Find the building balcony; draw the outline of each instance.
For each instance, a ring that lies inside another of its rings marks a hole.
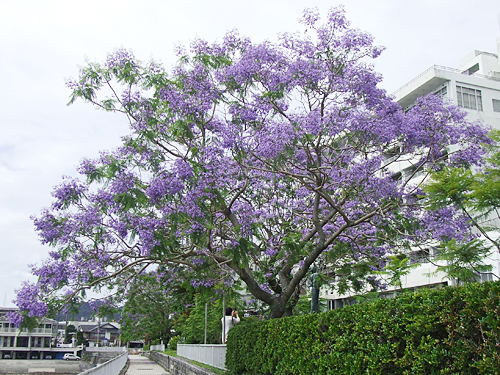
[[[52,329],[44,328],[35,328],[31,331],[26,330],[28,329],[24,329],[21,331],[21,335],[32,334],[30,335],[37,334],[42,334],[51,335],[53,334]],[[0,334],[3,333],[12,333],[17,334],[19,333],[19,329],[10,327],[6,328],[7,327],[1,327],[0,330]]]
[[[0,333],[17,333],[19,331],[18,328],[9,328],[1,327],[0,329]]]

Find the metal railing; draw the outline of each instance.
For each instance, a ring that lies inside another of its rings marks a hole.
[[[30,331],[28,329],[24,329],[20,332],[27,333],[39,333],[52,334],[52,329],[42,328],[35,328]],[[19,332],[19,328],[11,327],[5,328],[7,327],[0,327],[0,333],[15,333]]]
[[[127,351],[127,347],[123,346],[119,347],[113,347],[109,346],[111,347],[85,347],[85,351],[98,352],[125,352]]]
[[[2,327],[1,329],[0,327],[0,332],[15,333],[19,331],[19,329],[17,328],[8,328]]]
[[[125,351],[124,353],[94,368],[85,371],[80,373],[79,375],[118,375],[123,368],[127,362],[128,358],[128,353]]]

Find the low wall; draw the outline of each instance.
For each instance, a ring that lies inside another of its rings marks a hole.
[[[222,344],[177,344],[177,354],[180,356],[218,368],[225,370],[225,361],[227,346]]]
[[[0,359],[0,374],[5,375],[65,375],[76,375],[94,367],[89,363],[85,361],[68,361],[51,359],[53,360],[45,360],[10,359]]]
[[[128,352],[123,352],[122,354],[96,367],[83,372],[78,375],[118,375],[123,368],[126,364],[128,359]]]
[[[152,351],[150,352],[146,352],[143,354],[151,359],[166,370],[172,375],[217,375],[210,371],[191,364],[187,362],[180,358],[172,357],[156,351]]]
[[[165,351],[165,346],[164,344],[161,344],[157,345],[152,345],[150,346],[150,350],[157,351],[161,351],[161,352]]]

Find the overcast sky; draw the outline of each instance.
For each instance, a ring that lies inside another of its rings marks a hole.
[[[76,77],[79,67],[87,60],[103,61],[108,53],[119,47],[130,48],[139,59],[146,61],[153,57],[169,68],[176,62],[173,46],[180,43],[186,45],[194,38],[201,37],[209,41],[221,40],[226,31],[236,28],[254,41],[275,40],[279,32],[293,32],[301,28],[297,21],[305,7],[318,7],[324,16],[330,7],[343,4],[335,0],[245,0],[115,0],[56,1],[40,0],[0,0],[0,297],[0,306],[13,306],[14,292],[23,280],[31,279],[28,264],[42,262],[49,250],[39,244],[30,216],[51,205],[51,188],[60,182],[63,175],[76,175],[75,167],[83,157],[95,157],[102,150],[116,147],[128,130],[125,119],[117,115],[97,111],[82,102],[67,107],[70,90],[64,86],[65,78]],[[381,86],[391,93],[434,64],[458,68],[461,58],[474,49],[497,53],[496,39],[500,34],[499,20],[500,1],[493,0],[344,0],[347,16],[354,27],[370,32],[375,38],[375,43],[387,48],[374,65],[385,78]]]

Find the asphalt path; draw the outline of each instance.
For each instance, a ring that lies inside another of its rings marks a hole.
[[[146,357],[139,355],[129,355],[129,367],[125,375],[168,375],[171,374],[153,361]]]

